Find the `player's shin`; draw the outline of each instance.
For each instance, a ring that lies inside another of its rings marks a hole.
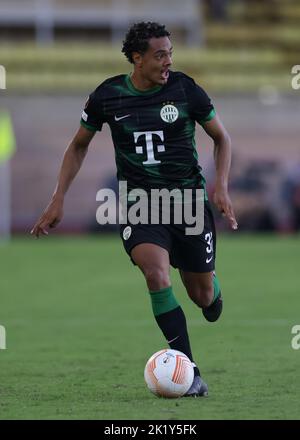
[[[212,303],[206,308],[202,308],[202,313],[206,320],[210,322],[214,322],[218,320],[222,313],[223,307],[223,300],[218,279],[215,273],[213,271],[213,279],[214,295]]]
[[[221,291],[220,288],[220,284],[215,272],[213,272],[213,280],[214,294],[212,303],[212,305],[219,296]]]
[[[177,301],[170,286],[155,292],[150,291],[153,312],[157,323],[168,343],[170,348],[183,352],[193,363],[193,360],[185,317],[184,313]],[[201,375],[198,369],[195,365],[194,369],[195,375]]]

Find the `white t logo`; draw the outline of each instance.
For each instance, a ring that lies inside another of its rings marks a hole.
[[[149,165],[161,163],[161,161],[160,160],[156,160],[154,156],[153,135],[158,135],[160,139],[163,143],[164,139],[163,131],[153,131],[151,132],[134,132],[134,140],[135,144],[136,144],[140,136],[145,135],[146,144],[147,160],[142,162],[145,165]],[[143,154],[143,146],[136,146],[136,153],[139,154]],[[157,145],[157,151],[160,152],[164,152],[165,150],[165,146],[163,145]]]

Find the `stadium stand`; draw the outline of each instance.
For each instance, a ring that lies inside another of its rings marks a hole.
[[[17,31],[26,28],[31,28],[35,30],[36,41],[40,44],[50,44],[54,42],[56,29],[78,28],[93,29],[110,29],[113,42],[120,41],[129,24],[135,21],[146,20],[158,20],[170,27],[174,27],[184,32],[187,45],[198,45],[202,43],[201,22],[201,8],[198,0],[187,0],[183,2],[179,0],[154,0],[150,2],[146,0],[125,0],[121,1],[115,0],[108,0],[100,1],[90,0],[83,2],[76,0],[69,1],[63,0],[5,0],[0,2],[0,27],[6,27],[13,28]]]

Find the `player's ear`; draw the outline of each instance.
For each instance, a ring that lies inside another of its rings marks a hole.
[[[132,58],[135,66],[140,67],[142,63],[142,55],[138,52],[133,52],[132,54]]]

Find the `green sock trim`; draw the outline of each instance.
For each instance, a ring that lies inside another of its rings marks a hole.
[[[171,286],[169,286],[169,287],[161,289],[158,291],[151,291],[149,292],[151,297],[152,307],[153,312],[155,317],[156,316],[161,315],[161,314],[166,313],[178,307],[179,305],[175,297]]]
[[[214,275],[213,278],[214,294],[213,300],[212,303],[215,301],[220,292],[220,286],[219,281],[216,275]]]

